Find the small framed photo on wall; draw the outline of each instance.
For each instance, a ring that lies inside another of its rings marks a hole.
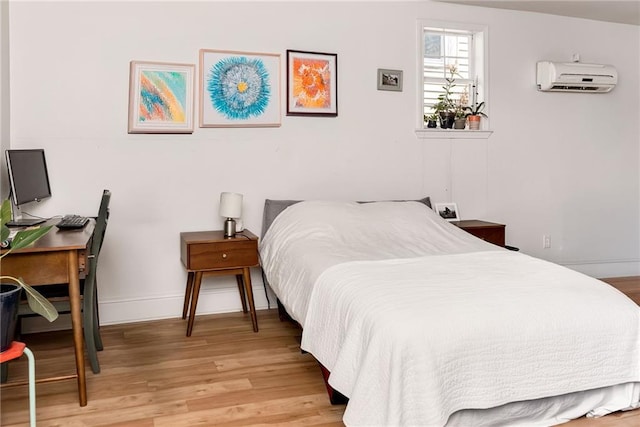
[[[377,84],[377,90],[396,91],[402,91],[403,85],[403,70],[378,69]]]
[[[461,217],[456,203],[435,203],[435,210],[440,216],[448,221],[460,221]]]

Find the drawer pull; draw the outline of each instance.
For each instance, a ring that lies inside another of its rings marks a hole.
[[[223,253],[222,256],[223,259],[226,259],[227,258],[227,254],[225,253]]]

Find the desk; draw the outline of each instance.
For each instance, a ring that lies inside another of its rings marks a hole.
[[[77,380],[80,406],[87,406],[83,332],[81,309],[81,299],[79,282],[80,276],[84,275],[89,247],[96,221],[92,219],[83,229],[59,231],[54,225],[51,231],[30,246],[19,250],[13,251],[2,260],[2,274],[17,277],[22,277],[26,283],[34,287],[54,284],[69,283],[69,288],[71,315],[76,364]],[[58,219],[48,221],[45,225],[53,225],[57,223]]]

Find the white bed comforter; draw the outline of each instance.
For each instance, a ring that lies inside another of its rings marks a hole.
[[[502,251],[424,257],[413,259],[348,263],[334,266],[321,275],[314,287],[303,331],[302,348],[312,353],[331,373],[329,384],[350,398],[344,417],[347,425],[408,425],[443,426],[452,413],[462,409],[494,407],[508,402],[552,396],[640,380],[640,319],[638,307],[621,293],[604,283],[559,266],[517,253]]]
[[[558,395],[620,384],[629,384],[616,407],[607,407],[608,403],[594,404],[593,408],[605,406],[601,414],[638,404],[638,387],[631,383],[640,381],[640,309],[631,300],[606,284],[563,267],[491,245],[459,230],[420,203],[384,203],[366,204],[326,202],[302,202],[288,208],[277,217],[259,245],[262,264],[269,283],[294,319],[304,326],[301,347],[314,355],[331,372],[329,383],[350,399],[343,419],[347,425],[403,425],[442,426],[457,410],[494,408],[505,403]]]
[[[448,223],[423,204],[416,202],[382,202],[362,204],[353,202],[307,201],[290,206],[278,216],[260,242],[260,256],[262,266],[271,286],[292,317],[302,325],[305,319],[309,298],[317,277],[328,268],[337,264],[358,260],[378,260],[400,258],[411,258],[428,255],[494,250],[499,250],[497,246],[484,242]]]

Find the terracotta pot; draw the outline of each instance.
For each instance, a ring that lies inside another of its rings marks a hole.
[[[469,125],[469,129],[474,130],[479,130],[480,126],[481,116],[479,115],[471,115],[467,117],[467,118]]]

